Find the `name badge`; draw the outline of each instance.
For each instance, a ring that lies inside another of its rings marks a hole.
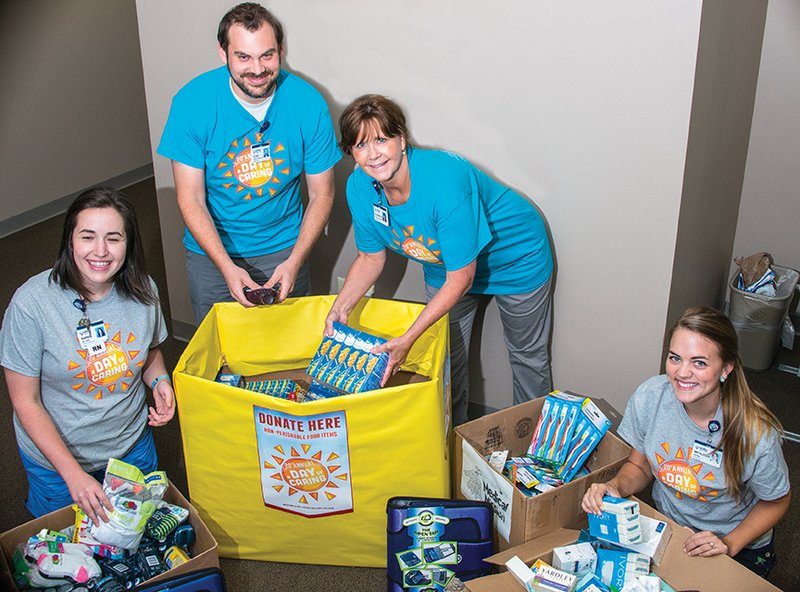
[[[388,209],[384,206],[377,204],[373,204],[373,216],[375,221],[385,226],[389,226],[389,213]]]
[[[262,162],[270,159],[270,147],[268,142],[263,144],[255,144],[251,145],[251,160],[256,163]]]
[[[78,326],[76,329],[76,335],[79,342],[81,348],[86,349],[93,340],[90,330],[88,326]]]
[[[108,337],[104,322],[102,320],[93,322],[88,326],[79,326],[76,330],[76,334],[81,347],[86,350],[91,355],[105,353],[106,349],[106,343]]]
[[[695,440],[692,451],[691,458],[699,461],[705,464],[718,468],[721,466],[722,456],[722,449],[716,450],[713,445],[697,440]]]

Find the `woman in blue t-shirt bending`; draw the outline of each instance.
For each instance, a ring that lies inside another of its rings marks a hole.
[[[515,404],[549,393],[552,388],[549,353],[552,258],[547,232],[542,218],[531,203],[507,187],[501,185],[463,158],[448,152],[411,147],[404,113],[396,103],[381,95],[365,95],[352,102],[340,116],[341,148],[355,159],[357,166],[347,181],[347,198],[352,217],[358,255],[326,320],[326,332],[332,335],[332,322],[346,322],[351,311],[384,270],[386,248],[423,264],[428,304],[405,333],[374,350],[389,352],[390,358],[384,381],[401,366],[415,340],[444,314],[449,313],[454,424],[467,421],[468,391],[468,346],[477,308],[482,297],[495,296],[500,312],[513,375]]]
[[[653,498],[659,510],[680,524],[696,531],[683,542],[683,551],[693,556],[729,555],[764,578],[775,563],[773,528],[789,508],[790,488],[787,468],[781,449],[781,427],[778,420],[749,388],[738,352],[738,340],[734,327],[725,315],[709,307],[696,307],[685,311],[670,333],[665,375],[653,377],[642,384],[630,399],[618,432],[632,447],[628,460],[613,479],[604,484],[593,484],[583,499],[583,510],[600,514],[603,494],[621,497],[635,494],[653,483]]]

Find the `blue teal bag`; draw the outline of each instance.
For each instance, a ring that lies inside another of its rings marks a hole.
[[[483,560],[493,554],[492,523],[492,508],[488,502],[431,498],[393,497],[387,502],[387,575],[389,592],[403,592],[442,591],[455,576],[463,581],[491,574],[493,567]]]

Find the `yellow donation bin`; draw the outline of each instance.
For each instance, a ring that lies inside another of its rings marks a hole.
[[[393,496],[449,497],[449,390],[448,324],[445,316],[417,340],[401,370],[416,375],[407,384],[328,399],[298,403],[215,382],[218,370],[225,364],[232,373],[253,376],[306,368],[322,339],[325,318],[335,297],[316,296],[288,300],[281,304],[246,309],[237,303],[216,304],[205,318],[176,366],[174,380],[191,501],[219,543],[220,557],[302,563],[380,567],[386,565],[386,501]],[[418,316],[422,305],[364,298],[349,319],[349,326],[387,339],[402,334]]]

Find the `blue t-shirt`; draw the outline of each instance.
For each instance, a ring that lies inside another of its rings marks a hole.
[[[446,272],[461,269],[476,259],[477,268],[470,294],[523,294],[542,286],[552,274],[553,261],[544,222],[532,204],[510,189],[496,182],[465,159],[449,152],[412,148],[408,152],[412,191],[407,202],[397,206],[389,206],[384,194],[378,195],[369,175],[358,167],[347,180],[347,198],[353,221],[357,249],[363,253],[376,253],[387,247],[404,256],[422,263],[426,284],[440,289],[446,280]],[[373,207],[376,203],[388,207],[389,226],[375,220]]]
[[[302,218],[300,187],[300,173],[315,174],[329,170],[341,157],[327,105],[318,91],[302,79],[285,71],[280,72],[275,92],[263,125],[245,110],[231,92],[228,69],[224,66],[205,73],[192,80],[175,95],[157,153],[164,157],[205,171],[207,205],[225,249],[230,255],[240,257],[261,256],[287,248],[296,242]],[[188,250],[201,254],[202,250],[186,228],[183,242]]]

